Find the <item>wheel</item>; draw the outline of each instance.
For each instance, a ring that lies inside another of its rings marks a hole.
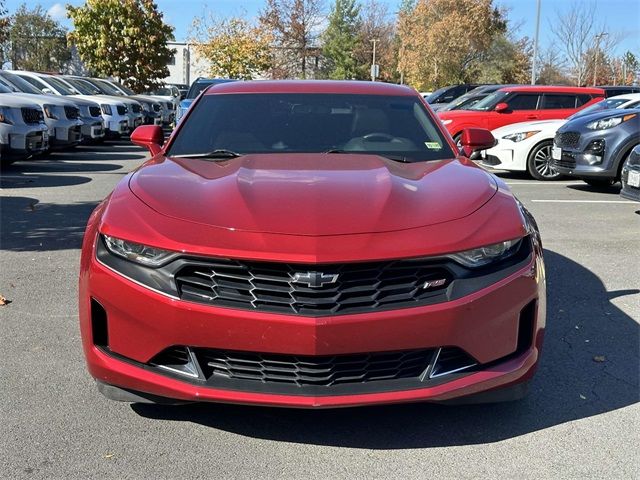
[[[527,160],[527,169],[529,174],[536,180],[545,181],[558,179],[561,175],[554,167],[552,163],[552,157],[551,155],[553,143],[552,141],[545,141],[535,146],[533,150],[530,153]]]
[[[461,149],[462,147],[461,142],[462,132],[461,132],[452,137],[458,149]]]
[[[612,186],[617,180],[613,178],[581,178],[584,182],[591,186],[599,188],[603,188]]]

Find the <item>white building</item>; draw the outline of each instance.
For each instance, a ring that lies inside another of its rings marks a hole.
[[[168,48],[175,50],[173,58],[168,64],[169,76],[164,79],[164,83],[172,83],[189,85],[197,78],[201,76],[208,76],[209,62],[204,59],[197,54],[195,49],[192,44],[181,42],[168,42]]]

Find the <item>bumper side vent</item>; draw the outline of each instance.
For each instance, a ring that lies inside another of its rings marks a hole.
[[[187,347],[172,347],[163,351],[151,360],[149,364],[176,374],[185,375],[192,378],[201,378],[203,377],[194,355],[191,349]]]
[[[93,297],[91,300],[91,321],[93,342],[95,346],[108,347],[108,328],[106,311]]]
[[[430,378],[435,378],[469,369],[478,364],[475,360],[462,350],[456,347],[446,347],[438,349],[433,363],[433,367],[430,374]]]
[[[518,333],[518,343],[516,353],[519,354],[524,352],[532,346],[533,342],[535,318],[536,314],[537,304],[536,300],[533,300],[523,308],[520,314]]]

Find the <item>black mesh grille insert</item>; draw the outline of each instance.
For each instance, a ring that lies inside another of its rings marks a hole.
[[[65,116],[69,119],[78,119],[79,117],[79,110],[77,107],[69,106],[64,106]]]
[[[127,113],[127,109],[126,107],[122,105],[118,105],[117,108],[117,113],[120,115],[124,115]]]
[[[577,147],[580,139],[580,133],[576,132],[564,132],[556,135],[555,140],[555,144],[560,147],[564,147],[571,148]]]
[[[330,265],[307,265],[229,260],[221,259],[202,264],[185,266],[176,273],[175,278],[181,299],[227,307],[313,316],[351,313],[400,307],[415,306],[445,299],[447,287],[453,278],[446,268],[427,260],[408,260]]]
[[[427,369],[433,356],[433,350],[416,350],[397,352],[387,352],[326,356],[301,356],[195,349],[196,355],[206,378],[219,376],[230,379],[271,383],[282,383],[300,386],[329,386],[350,383],[358,383],[418,377]]]
[[[159,112],[161,109],[161,105],[159,103],[155,103],[151,105],[153,106],[152,107],[154,112]]]
[[[23,121],[28,124],[35,124],[40,122],[44,120],[44,116],[42,111],[38,109],[26,107],[22,107],[21,110]]]
[[[133,104],[132,106],[132,110],[134,113],[138,113],[142,112],[142,108],[141,105],[137,104]]]
[[[101,115],[101,111],[100,107],[96,106],[90,106],[89,108],[89,112],[92,117],[97,117]]]

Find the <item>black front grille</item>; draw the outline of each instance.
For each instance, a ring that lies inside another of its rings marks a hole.
[[[89,112],[92,117],[99,117],[101,114],[101,108],[97,106],[90,106],[89,108]]]
[[[552,163],[556,166],[572,169],[576,168],[576,160],[573,155],[566,152],[562,152],[561,159],[554,159]]]
[[[142,108],[141,105],[137,104],[133,104],[132,107],[132,111],[135,113],[140,113],[142,112]]]
[[[168,110],[175,110],[175,106],[173,102],[166,102],[166,106]]]
[[[28,124],[36,124],[41,122],[44,120],[44,116],[42,110],[28,107],[22,107],[21,110],[23,121]]]
[[[67,119],[78,119],[79,117],[79,110],[77,107],[69,106],[64,106],[65,115]]]
[[[433,357],[433,350],[420,350],[327,356],[301,356],[227,351],[204,349],[195,349],[196,356],[206,378],[224,377],[230,379],[268,383],[281,383],[294,385],[299,387],[312,386],[330,386],[351,383],[359,383],[417,377],[426,371]]]
[[[151,105],[153,106],[152,107],[154,112],[159,112],[161,109],[162,108],[160,104],[159,103],[155,103]]]
[[[120,105],[118,105],[117,108],[117,113],[120,115],[124,115],[127,113],[127,109],[126,106]]]
[[[562,133],[558,133],[555,138],[555,143],[558,147],[573,148],[577,147],[580,139],[580,133],[576,132],[566,132]]]
[[[330,265],[312,265],[258,262],[220,259],[204,263],[187,265],[176,273],[175,278],[181,299],[226,307],[312,316],[352,313],[420,305],[445,300],[447,287],[453,278],[449,270],[431,260],[408,260]],[[436,282],[429,286],[426,282]]]

